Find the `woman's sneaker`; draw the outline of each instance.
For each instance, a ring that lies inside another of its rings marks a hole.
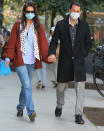
[[[36,113],[34,111],[29,117],[29,118],[31,122],[35,121]]]
[[[37,89],[41,88],[42,82],[40,81],[38,81],[36,88],[39,88]]]
[[[23,115],[23,110],[18,110],[17,113],[17,117],[22,117]]]

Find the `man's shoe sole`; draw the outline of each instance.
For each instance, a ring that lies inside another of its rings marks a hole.
[[[82,125],[86,123],[84,122],[80,123],[82,122],[77,122],[75,121],[76,124],[81,124]]]

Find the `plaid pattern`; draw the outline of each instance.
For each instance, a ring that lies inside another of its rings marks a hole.
[[[70,29],[70,33],[72,44],[72,52],[74,49],[75,45],[76,33],[78,22],[78,20],[73,28],[72,24],[71,26],[70,17],[69,19],[69,23]],[[72,56],[73,61],[74,59],[74,57]]]
[[[75,43],[76,34],[77,24],[73,27],[72,26],[70,23],[70,31],[72,43],[72,49],[74,49]]]

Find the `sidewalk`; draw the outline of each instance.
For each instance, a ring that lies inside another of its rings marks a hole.
[[[17,118],[16,115],[16,106],[18,103],[18,97],[20,90],[20,86],[21,86],[17,75],[14,71],[11,76],[0,77],[0,130],[3,131],[71,131],[103,131],[104,129],[104,127],[97,127],[93,124],[85,117],[84,116],[85,122],[85,124],[83,125],[79,125],[75,124],[74,119],[75,99],[75,93],[74,89],[71,88],[67,89],[66,94],[65,104],[63,108],[63,113],[61,117],[60,118],[56,118],[54,114],[54,112],[56,105],[56,93],[54,88],[52,88],[53,84],[49,81],[54,80],[54,77],[50,68],[47,68],[47,86],[45,91],[36,89],[36,83],[37,81],[36,76],[36,72],[34,72],[34,78],[32,82],[33,92],[33,99],[35,104],[35,108],[37,113],[36,121],[33,123],[30,122],[28,118],[26,113],[26,109],[24,110],[24,114],[23,118]],[[87,90],[86,88],[85,105],[85,106],[98,107],[104,107],[104,99],[98,94],[96,90]]]

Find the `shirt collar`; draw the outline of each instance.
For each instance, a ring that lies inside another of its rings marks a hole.
[[[29,30],[32,29],[34,29],[34,26],[33,21],[30,25]],[[27,32],[27,27],[25,29]]]
[[[69,18],[69,25],[71,25],[70,16]],[[78,20],[77,20],[75,25],[78,25]]]
[[[33,22],[29,25],[33,27],[34,26]]]

